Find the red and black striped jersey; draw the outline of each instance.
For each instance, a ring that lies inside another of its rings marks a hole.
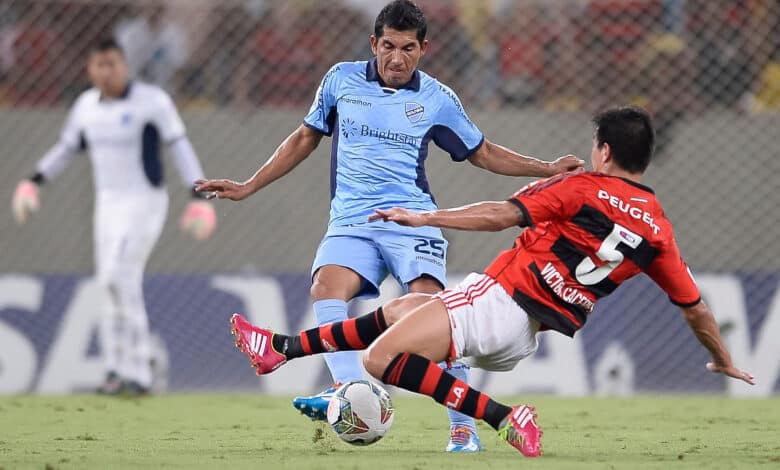
[[[514,194],[510,200],[520,208],[529,227],[518,236],[512,249],[502,252],[486,269],[527,312],[545,326],[570,336],[583,326],[596,301],[612,292],[624,281],[642,272],[648,274],[668,295],[674,304],[691,307],[700,301],[700,294],[687,266],[679,253],[671,224],[651,189],[636,182],[595,172],[578,171],[565,174],[532,183]]]

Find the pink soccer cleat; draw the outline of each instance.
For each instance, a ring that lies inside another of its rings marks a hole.
[[[536,422],[537,415],[533,406],[527,405],[520,405],[513,408],[510,414],[502,421],[498,431],[499,436],[521,452],[525,457],[537,457],[542,455],[541,440],[543,433]]]
[[[250,359],[252,365],[256,370],[257,375],[268,374],[284,364],[287,360],[285,356],[274,349],[272,342],[274,333],[270,330],[257,327],[248,322],[244,317],[235,312],[230,319],[232,333],[236,339],[235,345]]]

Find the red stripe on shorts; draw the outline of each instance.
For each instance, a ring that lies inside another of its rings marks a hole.
[[[491,278],[485,276],[477,282],[469,286],[465,291],[465,295],[469,298],[472,294],[472,292],[480,290],[483,286],[491,280]]]
[[[477,298],[482,296],[483,295],[492,287],[497,283],[494,280],[493,282],[489,282],[473,292],[471,292],[468,296],[469,301],[472,302]]]

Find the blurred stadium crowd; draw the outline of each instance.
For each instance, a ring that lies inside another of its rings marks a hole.
[[[651,107],[661,127],[683,113],[722,108],[751,112],[780,110],[780,1],[763,0],[419,0],[429,20],[430,52],[421,65],[428,73],[451,85],[474,110],[519,107],[588,112],[609,103],[630,101]],[[67,105],[87,85],[81,65],[85,49],[98,37],[113,33],[124,46],[134,74],[167,88],[183,106],[299,108],[309,104],[320,77],[334,62],[369,58],[368,35],[384,0],[158,0],[1,0],[0,5],[0,107]]]

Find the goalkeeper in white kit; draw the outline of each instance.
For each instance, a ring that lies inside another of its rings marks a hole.
[[[100,321],[100,341],[105,361],[106,377],[98,391],[104,393],[147,394],[151,385],[151,338],[142,289],[144,266],[162,230],[168,207],[168,195],[165,189],[160,151],[163,144],[171,153],[182,181],[192,190],[193,197],[180,221],[182,228],[198,239],[207,239],[215,228],[216,218],[212,206],[194,191],[193,181],[203,177],[201,166],[186,135],[184,126],[169,95],[157,86],[130,80],[123,51],[114,39],[104,39],[94,45],[88,53],[87,71],[93,87],[82,93],[72,107],[58,141],[38,162],[33,176],[20,182],[15,190],[12,206],[15,219],[22,224],[39,206],[39,187],[60,173],[80,150],[87,150],[92,159],[95,193],[94,231],[96,278],[106,294],[106,310]]]

